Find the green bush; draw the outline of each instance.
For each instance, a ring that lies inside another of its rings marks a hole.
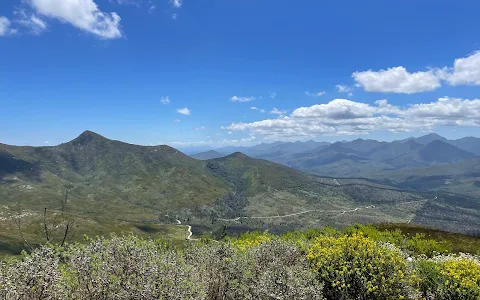
[[[462,299],[463,300],[476,300],[480,299],[480,259],[471,255],[461,254],[459,255],[449,255],[437,256],[429,259],[425,258],[421,258],[416,262],[419,278],[420,278],[419,285],[421,293],[425,299],[444,300]]]
[[[13,258],[0,262],[0,299],[166,299],[231,300],[235,299],[286,300],[294,299],[365,300],[395,299],[454,300],[480,300],[480,261],[478,257],[470,254],[448,255],[437,255],[443,245],[427,239],[423,235],[405,236],[398,231],[383,232],[369,226],[354,226],[342,231],[328,228],[289,233],[279,237],[268,233],[254,232],[220,242],[210,239],[203,239],[199,242],[190,242],[181,250],[168,243],[143,239],[133,236],[87,239],[85,244],[73,244],[62,247],[46,245],[18,259]],[[413,253],[424,253],[418,257]]]
[[[270,240],[266,242],[259,242],[260,235],[255,234],[243,236],[245,243],[222,243],[212,244],[187,250],[188,261],[195,265],[201,275],[208,299],[280,299],[323,299],[322,292],[322,285],[316,280],[315,275],[309,268],[307,260],[300,250],[291,244],[278,240]]]
[[[380,244],[366,237],[360,233],[338,237],[325,236],[316,238],[307,250],[307,256],[313,269],[317,272],[319,280],[324,283],[324,295],[329,299],[342,299],[346,300],[353,299],[403,299],[409,295],[411,279],[409,266],[402,252],[392,244]]]

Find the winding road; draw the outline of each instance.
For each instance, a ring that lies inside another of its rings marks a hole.
[[[377,207],[374,205],[369,205],[364,207],[357,207],[353,209],[347,210],[310,210],[294,213],[284,215],[270,216],[261,216],[243,217],[239,217],[231,219],[225,219],[219,218],[218,220],[230,222],[235,222],[241,219],[266,219],[283,218],[295,216],[305,214],[316,211],[319,212],[330,212],[334,213],[341,212],[334,217],[338,217],[345,214],[357,212],[358,210],[365,209],[372,209]],[[187,240],[194,241],[199,240],[192,238],[193,233],[192,232],[192,227],[189,225],[184,225],[182,226],[187,226],[187,230],[188,234],[187,236]],[[428,201],[428,199],[424,200],[414,201],[399,203],[394,205],[401,205],[410,204]],[[177,219],[177,225],[182,225],[182,222]],[[411,219],[406,223],[410,223],[412,221]],[[435,197],[433,200],[437,199],[436,195]]]
[[[285,218],[308,213],[318,211],[316,212],[336,213],[340,212],[341,213],[337,215],[334,217],[338,217],[340,216],[348,213],[352,213],[362,209],[372,209],[377,207],[374,205],[367,205],[369,206],[361,207],[357,207],[352,209],[346,210],[309,210],[296,213],[286,214],[288,215],[266,216],[239,217],[231,219],[225,219],[219,218],[218,220],[230,222],[240,221],[238,220],[242,219],[264,219]],[[414,201],[399,203],[393,205],[402,205],[423,202],[427,201],[428,199],[424,200]],[[433,200],[437,199],[437,197],[436,196]]]
[[[185,225],[183,226],[187,226],[187,230],[188,234],[186,239],[191,241],[195,241],[199,239],[196,239],[192,238],[193,233],[192,232],[192,227],[189,225]],[[181,221],[177,219],[177,221],[176,219],[177,225],[182,225],[182,222]]]

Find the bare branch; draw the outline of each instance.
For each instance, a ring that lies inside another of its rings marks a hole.
[[[47,212],[47,208],[44,208],[44,229],[47,242],[49,242],[50,241],[48,229],[47,224],[46,216]]]

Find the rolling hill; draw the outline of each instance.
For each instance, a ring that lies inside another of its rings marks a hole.
[[[206,160],[210,159],[219,158],[225,156],[224,154],[218,152],[213,150],[209,150],[209,151],[202,152],[190,155],[193,158],[200,160]]]

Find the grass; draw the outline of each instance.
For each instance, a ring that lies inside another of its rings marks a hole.
[[[70,243],[75,242],[84,242],[84,234],[91,237],[100,236],[108,237],[112,234],[123,234],[132,233],[142,237],[156,239],[163,239],[169,241],[175,245],[180,246],[186,241],[187,232],[186,226],[155,224],[117,220],[108,220],[94,219],[83,216],[73,215],[67,215],[67,220],[73,220],[73,226],[70,227],[66,241]],[[0,220],[0,256],[11,255],[19,255],[22,250],[28,250],[28,246],[23,242],[22,235],[31,247],[35,247],[46,242],[44,227],[43,216],[39,214],[21,217],[20,232],[17,224],[13,219],[5,220]],[[49,230],[50,242],[55,243],[61,243],[65,231],[65,227],[60,212],[52,212],[47,214],[47,222]]]
[[[448,244],[452,252],[457,253],[461,252],[466,253],[480,254],[480,237],[471,236],[463,234],[455,233],[416,225],[402,224],[379,224],[374,226],[380,230],[386,230],[390,231],[399,229],[404,235],[411,236],[418,234],[424,234],[426,239],[431,239],[443,244]]]

